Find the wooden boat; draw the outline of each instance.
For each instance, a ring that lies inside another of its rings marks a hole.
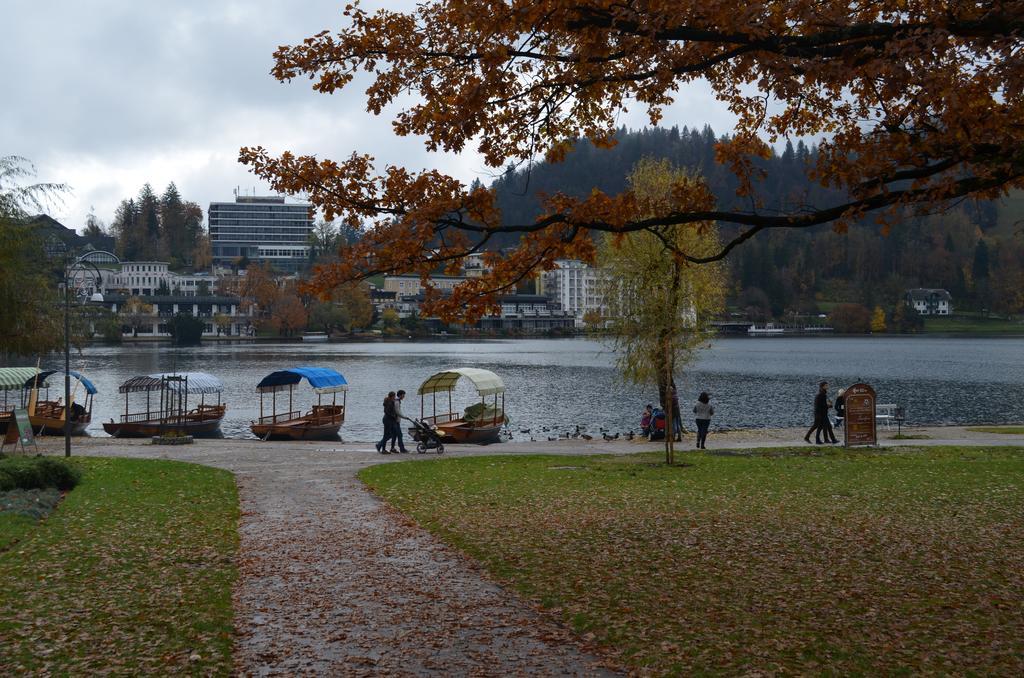
[[[314,440],[337,440],[340,427],[344,421],[348,385],[342,374],[330,368],[306,366],[276,371],[263,378],[257,386],[260,397],[260,420],[251,422],[251,429],[254,435],[264,440],[275,439]],[[294,389],[304,378],[317,394],[317,404],[304,414],[293,406]],[[278,392],[287,391],[288,404],[287,411],[278,412]],[[271,414],[264,415],[264,399],[266,392],[271,394]],[[332,394],[331,404],[322,403],[324,394]],[[336,401],[337,393],[342,393],[343,401],[340,405]]]
[[[25,381],[23,388],[28,393],[27,408],[30,422],[36,435],[63,435],[65,423],[65,408],[60,397],[55,400],[51,399],[49,393],[51,387],[48,379],[55,374],[64,376],[63,370],[47,370]],[[76,382],[71,392],[71,435],[83,435],[91,421],[93,399],[97,391],[92,382],[78,372],[73,370],[68,373]],[[85,392],[84,404],[77,402],[78,393],[83,388]]]
[[[329,338],[328,334],[324,332],[307,332],[302,335],[302,343],[323,343],[328,342]]]
[[[39,369],[35,367],[8,367],[0,369],[0,393],[2,393],[2,404],[0,404],[0,437],[6,436],[9,423],[13,427],[13,411],[25,406],[25,395],[23,387],[25,382],[39,375]]]
[[[491,371],[477,368],[456,368],[434,374],[421,384],[418,390],[421,400],[421,420],[436,427],[445,443],[487,444],[499,442],[501,428],[505,423],[504,397],[505,387],[500,377]],[[453,412],[452,393],[457,382],[464,377],[472,383],[482,401],[468,407],[461,413]],[[437,396],[439,392],[448,394],[448,413],[437,413]],[[425,415],[425,397],[428,393],[432,395],[432,413],[429,417]],[[417,440],[416,428],[411,428],[409,433]],[[493,400],[488,403],[488,396],[493,396]]]
[[[119,392],[125,394],[125,410],[119,421],[104,422],[103,427],[108,434],[117,437],[145,437],[169,435],[190,435],[198,437],[211,437],[219,434],[219,428],[226,411],[226,405],[221,403],[222,383],[214,376],[201,372],[161,373],[133,377],[119,386]],[[129,402],[131,393],[146,393],[145,410],[130,411]],[[199,397],[199,403],[190,410],[188,402],[190,395]],[[217,397],[216,404],[205,403],[205,398],[215,393]]]

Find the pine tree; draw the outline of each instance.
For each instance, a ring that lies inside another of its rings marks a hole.
[[[185,225],[185,217],[184,206],[179,191],[172,181],[166,188],[160,199],[159,209],[162,240],[162,248],[169,258],[171,265],[176,267],[182,265],[190,256],[191,245],[188,241]]]
[[[122,260],[137,260],[142,258],[142,251],[145,235],[140,230],[138,209],[134,200],[127,199],[121,201],[115,213],[115,217],[111,227],[112,232],[116,239],[116,253]]]
[[[152,189],[151,185],[147,182],[140,191],[137,202],[139,224],[138,228],[144,239],[141,247],[140,258],[144,260],[162,260],[164,256],[164,249],[162,245],[159,212],[160,214],[160,201]]]

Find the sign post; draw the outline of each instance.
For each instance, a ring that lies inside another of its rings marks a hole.
[[[38,451],[28,413],[26,409],[17,409],[12,412],[11,421],[8,425],[8,431],[6,436],[0,449],[8,443],[13,443],[16,451],[20,445],[23,453],[27,452],[27,446],[30,445],[38,452]]]
[[[845,402],[846,414],[844,422],[844,446],[849,447],[863,445],[877,445],[876,410],[876,393],[870,385],[862,383],[858,383],[847,388],[845,392]]]

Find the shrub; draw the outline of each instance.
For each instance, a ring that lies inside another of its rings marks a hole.
[[[871,311],[865,306],[858,304],[839,304],[830,314],[829,319],[836,332],[849,334],[856,333],[868,333],[871,329]]]
[[[64,491],[74,488],[81,481],[81,473],[79,469],[61,460],[47,457],[7,457],[0,460],[0,491],[7,491],[15,489],[37,489],[54,488]]]

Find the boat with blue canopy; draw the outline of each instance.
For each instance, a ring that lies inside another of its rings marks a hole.
[[[64,431],[66,409],[60,396],[55,400],[50,398],[50,378],[56,375],[59,379],[52,385],[63,387],[65,371],[61,370],[45,370],[25,380],[22,388],[28,393],[27,406],[30,424],[37,435],[62,435]],[[72,370],[68,373],[74,382],[70,394],[70,410],[71,432],[74,436],[84,434],[91,421],[93,398],[97,394],[97,390],[91,381],[79,372]],[[79,403],[79,392],[84,390],[84,396]]]
[[[311,366],[302,366],[272,372],[261,380],[256,388],[260,395],[260,420],[251,422],[251,431],[260,439],[333,440],[338,439],[338,432],[344,421],[348,385],[343,375],[330,368]],[[303,380],[307,381],[317,395],[317,402],[305,414],[294,406],[294,390]],[[279,402],[284,406],[284,392],[287,392],[287,410],[278,413]],[[265,400],[269,393],[271,414],[265,414]],[[325,395],[331,395],[331,402],[326,404],[323,400]],[[337,403],[338,393],[342,394],[342,404]]]
[[[174,372],[136,376],[124,382],[119,388],[119,392],[125,394],[125,407],[119,421],[104,422],[103,427],[107,433],[116,437],[142,437],[176,435],[185,435],[213,437],[219,435],[221,422],[226,412],[226,405],[221,402],[223,385],[217,377],[204,372]],[[130,411],[130,395],[145,393],[145,410]],[[198,397],[199,402],[190,408],[189,397]],[[216,394],[216,403],[207,402],[208,398]]]

